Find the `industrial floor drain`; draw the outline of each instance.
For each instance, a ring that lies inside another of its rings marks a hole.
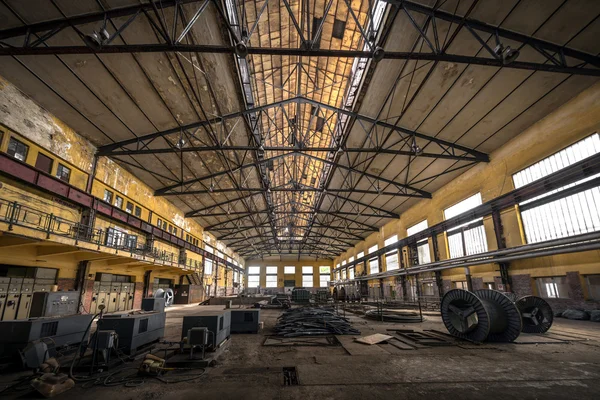
[[[296,367],[283,367],[284,385],[284,386],[288,386],[299,385],[297,371]]]

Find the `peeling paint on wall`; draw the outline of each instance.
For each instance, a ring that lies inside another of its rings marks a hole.
[[[74,165],[86,172],[90,172],[92,168],[92,160],[96,149],[92,144],[40,106],[9,82],[0,77],[0,121],[8,127]]]

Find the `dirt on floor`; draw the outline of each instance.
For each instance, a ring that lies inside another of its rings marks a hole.
[[[442,334],[446,331],[438,315],[426,315],[426,322],[403,324],[374,321],[347,312],[346,316],[363,336],[380,333],[396,337],[386,343],[371,345],[356,343],[353,336],[337,336],[338,342],[332,345],[322,340],[317,347],[313,340],[294,346],[267,346],[263,344],[280,314],[281,310],[261,310],[261,317],[265,328],[258,334],[233,334],[216,365],[197,378],[189,374],[201,372],[184,372],[191,380],[181,383],[166,383],[150,378],[131,382],[137,387],[95,385],[91,386],[80,384],[57,398],[91,400],[112,398],[127,399],[295,399],[388,399],[395,398],[418,399],[444,398],[463,399],[600,399],[600,323],[557,319],[547,335],[521,335],[515,343],[490,343],[476,344],[455,340]],[[206,308],[202,306],[179,306],[169,310],[167,317],[166,340],[180,340],[182,318]],[[436,346],[421,345],[407,339],[395,330],[426,332],[441,339]],[[6,393],[6,398],[42,398],[27,390]],[[284,368],[296,374],[297,384],[284,385]],[[11,376],[2,376],[2,382],[10,382]]]

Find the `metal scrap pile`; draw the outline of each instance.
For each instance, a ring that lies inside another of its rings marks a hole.
[[[310,307],[303,307],[286,310],[278,319],[278,321],[273,329],[276,336],[289,337],[310,336],[334,334],[339,335],[359,335],[360,331],[352,327],[348,320],[336,314],[332,308]]]

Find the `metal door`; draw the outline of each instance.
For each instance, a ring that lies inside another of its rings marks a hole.
[[[33,294],[29,293],[22,293],[21,296],[18,307],[16,319],[27,319],[29,315],[31,304]]]
[[[19,294],[9,294],[7,300],[2,320],[7,321],[15,320],[17,315],[18,308],[18,304],[21,296],[20,292]]]
[[[107,312],[114,312],[117,310],[118,304],[118,292],[120,292],[120,283],[112,283],[108,299],[108,308]]]
[[[7,302],[7,294],[0,294],[0,320],[2,320],[4,309]]]
[[[120,291],[118,295],[118,310],[123,311],[127,310],[127,305],[128,289],[129,285],[125,283],[122,283]]]
[[[89,313],[92,314],[96,314],[98,311],[98,303],[100,291],[100,283],[101,282],[97,281],[93,283],[92,295],[92,299],[91,301]]]

